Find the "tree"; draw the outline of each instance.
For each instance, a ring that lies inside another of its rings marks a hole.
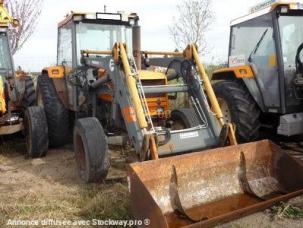
[[[9,30],[11,49],[13,56],[17,51],[21,49],[24,44],[29,38],[33,33],[37,25],[39,17],[41,13],[42,9],[43,0],[5,0],[5,4],[8,10],[13,17],[19,20],[19,26],[14,28],[10,28]]]
[[[176,46],[179,50],[183,50],[187,44],[194,43],[198,45],[198,51],[201,53],[205,53],[207,45],[205,38],[205,33],[215,18],[211,9],[211,0],[184,0],[182,3],[177,5],[177,9],[180,15],[176,18],[173,18],[173,24],[169,28],[170,33]]]

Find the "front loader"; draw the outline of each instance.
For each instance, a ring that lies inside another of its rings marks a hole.
[[[59,24],[58,65],[43,69],[38,81],[38,105],[44,108],[47,117],[50,145],[54,147],[62,145],[68,141],[69,129],[73,129],[73,141],[76,160],[80,176],[87,182],[100,182],[105,180],[110,166],[110,152],[107,145],[125,141],[133,146],[138,162],[129,165],[128,171],[131,200],[134,216],[138,219],[150,219],[150,227],[172,227],[209,225],[224,221],[268,207],[274,203],[303,193],[303,185],[302,164],[268,141],[264,141],[245,145],[237,145],[233,123],[225,123],[221,110],[209,80],[202,65],[195,45],[190,45],[182,52],[165,52],[170,58],[163,58],[161,65],[168,60],[167,73],[149,69],[146,63],[152,63],[154,59],[146,60],[147,55],[162,55],[164,52],[142,52],[140,46],[140,29],[137,14],[81,13],[73,13]],[[171,104],[182,94],[188,96],[188,103],[170,111]],[[288,176],[296,173],[295,178],[289,179]]]

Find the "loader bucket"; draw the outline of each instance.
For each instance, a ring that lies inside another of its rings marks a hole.
[[[281,201],[303,194],[303,166],[302,161],[297,160],[270,141],[265,140],[257,142],[221,148],[140,163],[131,164],[129,168],[131,203],[135,219],[150,219],[150,227],[206,227],[231,220],[266,208]]]

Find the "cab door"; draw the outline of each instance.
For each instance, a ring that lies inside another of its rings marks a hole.
[[[276,41],[274,37],[272,14],[269,13],[234,26],[233,26],[231,35],[232,39],[232,44],[230,50],[230,57],[244,55],[245,64],[251,65],[254,72],[255,78],[253,79],[246,79],[244,80],[248,88],[252,90],[251,92],[253,95],[257,94],[256,90],[260,90],[258,92],[264,106],[264,111],[276,113],[279,112],[281,104],[280,99],[280,89],[276,49]],[[250,88],[253,83],[249,80],[254,80],[257,88]]]

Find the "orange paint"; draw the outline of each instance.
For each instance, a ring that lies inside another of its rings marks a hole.
[[[129,106],[130,107],[127,107],[122,110],[124,118],[128,123],[131,122],[137,122],[137,119],[135,111],[133,107]]]

